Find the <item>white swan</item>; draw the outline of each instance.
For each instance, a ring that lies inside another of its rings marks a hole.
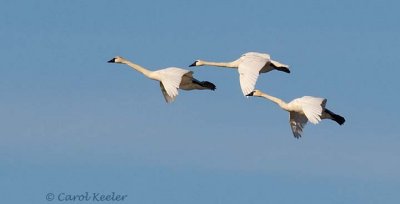
[[[216,86],[212,83],[207,81],[200,81],[192,77],[193,72],[188,70],[183,69],[174,67],[171,67],[155,71],[151,71],[141,66],[127,60],[119,56],[117,56],[107,62],[112,63],[120,63],[125,64],[129,66],[149,78],[160,82],[160,87],[165,99],[167,103],[173,102],[178,94],[178,88],[184,90],[192,90],[196,89],[201,90],[207,89],[211,90],[215,90]]]
[[[234,61],[230,62],[210,62],[202,60],[197,60],[189,66],[202,66],[206,65],[223,67],[232,68],[237,68],[240,75],[240,83],[243,94],[246,95],[253,91],[258,77],[260,73],[265,73],[270,71],[274,69],[288,73],[290,73],[289,66],[273,60],[272,61],[269,54],[253,52],[249,52],[244,54],[238,59]]]
[[[323,119],[330,119],[336,121],[340,125],[344,124],[345,120],[342,116],[336,114],[324,107],[326,106],[327,99],[309,96],[304,96],[300,98],[295,99],[288,103],[287,103],[280,99],[269,95],[258,90],[254,90],[254,91],[247,95],[252,96],[262,97],[270,100],[279,105],[283,109],[290,113],[290,123],[293,134],[295,138],[300,138],[304,127],[309,120],[312,124],[317,124]]]

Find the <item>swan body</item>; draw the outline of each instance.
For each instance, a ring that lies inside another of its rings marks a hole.
[[[310,96],[304,96],[300,98],[295,99],[288,103],[287,103],[280,99],[269,95],[258,90],[254,90],[254,91],[247,95],[252,96],[262,97],[270,100],[279,105],[283,109],[289,112],[290,118],[289,120],[292,131],[295,138],[300,138],[304,127],[309,120],[312,124],[317,124],[323,119],[330,119],[335,121],[340,125],[344,125],[345,119],[341,116],[336,114],[326,108],[325,108],[327,100],[328,99]]]
[[[165,99],[167,103],[173,102],[178,94],[178,89],[187,90],[203,90],[207,89],[211,90],[215,90],[216,86],[212,83],[207,81],[199,81],[193,77],[193,72],[188,70],[183,69],[174,67],[171,67],[155,71],[151,71],[143,67],[125,59],[119,56],[117,56],[107,62],[112,63],[118,63],[125,64],[129,66],[149,78],[160,82],[160,87]]]
[[[205,65],[222,67],[231,68],[237,68],[240,76],[240,81],[241,89],[244,95],[247,95],[253,91],[259,75],[261,73],[265,73],[274,70],[282,71],[290,74],[289,66],[273,60],[271,59],[269,54],[254,52],[249,52],[244,54],[238,59],[234,61],[230,62],[210,62],[202,60],[197,60],[189,66],[205,66]]]

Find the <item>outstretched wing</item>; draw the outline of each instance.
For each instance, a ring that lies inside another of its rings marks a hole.
[[[270,61],[270,65],[275,69],[279,71],[286,72],[286,73],[290,73],[289,66],[285,64],[283,64],[279,62],[275,61],[271,59]]]
[[[238,67],[238,71],[240,76],[240,83],[242,91],[244,95],[247,95],[253,91],[259,75],[260,70],[263,68],[270,59],[269,55],[265,54],[255,53],[247,53],[240,58],[241,61]]]
[[[289,65],[283,64],[277,61],[271,60],[270,59],[270,63],[275,67],[279,67],[278,68],[280,67],[285,68],[289,68]]]
[[[181,68],[170,67],[172,68],[168,68],[156,71],[156,75],[157,74],[161,77],[160,83],[160,87],[163,94],[167,103],[169,103],[173,102],[178,94],[178,89],[181,82],[182,78],[183,75],[190,72],[189,70],[179,69]]]
[[[299,99],[301,101],[302,109],[307,118],[310,122],[314,124],[318,124],[321,120],[322,110],[323,112],[323,106],[325,106],[326,100],[327,99],[309,96],[305,96]]]
[[[300,138],[303,131],[303,129],[307,122],[308,121],[306,116],[303,114],[295,112],[290,112],[290,120],[289,120],[292,131],[295,138]]]
[[[163,95],[167,103],[171,103],[175,100],[176,96],[171,97],[170,94],[169,96],[162,82],[160,82],[160,87]]]

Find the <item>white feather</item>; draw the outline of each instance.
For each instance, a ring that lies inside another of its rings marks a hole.
[[[270,59],[268,54],[264,54],[251,52],[243,55],[240,59],[240,63],[238,67],[238,71],[240,76],[240,83],[243,94],[246,95],[250,93],[254,90],[259,74],[261,70],[266,64]]]
[[[244,54],[238,59],[234,61],[225,63],[226,62],[209,62],[201,60],[196,61],[195,66],[207,65],[214,66],[236,68],[238,68],[240,84],[243,95],[247,95],[253,91],[254,89],[260,73],[265,73],[274,69],[274,68],[268,65],[272,61],[269,54],[253,52],[249,52]],[[288,66],[275,61],[273,61],[275,66],[279,67],[283,66],[287,67]]]
[[[322,114],[323,108],[321,105],[325,99],[323,98],[314,97],[310,96],[303,96],[303,97],[298,99],[298,100],[301,104],[302,109],[304,113],[310,122],[314,124],[318,124],[321,120],[321,116]]]
[[[192,81],[193,80],[199,81],[192,77],[193,72],[191,71],[175,67],[171,67],[155,71],[151,71],[141,66],[127,60],[119,56],[117,56],[108,62],[125,64],[127,65],[149,78],[160,82],[160,88],[162,92],[167,103],[173,102],[178,94],[179,94],[178,90],[181,84],[183,76],[187,73],[186,78],[188,78],[185,83],[186,83],[184,88],[185,90],[202,89],[208,89],[200,86],[194,86]]]
[[[165,88],[162,83],[163,82],[159,82],[162,93],[167,103],[171,103],[175,100],[176,96],[172,97],[167,94],[169,93],[167,93]]]
[[[289,121],[294,137],[300,138],[304,127],[307,123],[309,121],[314,124],[318,123],[323,119],[332,119],[341,125],[344,123],[344,118],[333,113],[331,111],[327,112],[328,111],[325,107],[327,100],[323,98],[318,97],[306,96],[292,100],[291,102],[287,103],[280,99],[262,92],[258,90],[254,90],[251,95],[252,96],[262,97],[267,99],[279,105],[283,109],[289,112]],[[337,119],[332,116],[335,115]]]
[[[269,61],[275,66],[278,67],[284,67],[289,68],[289,65],[283,64],[279,62],[272,60]]]
[[[190,71],[174,67],[169,67],[171,68],[168,68],[156,71],[153,73],[160,76],[160,81],[162,84],[164,88],[167,95],[173,99],[179,94],[178,91],[180,83],[182,79],[182,76]]]

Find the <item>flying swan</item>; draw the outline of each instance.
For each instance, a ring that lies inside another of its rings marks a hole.
[[[216,87],[213,83],[206,81],[200,81],[192,77],[193,72],[188,70],[183,69],[174,67],[171,67],[155,71],[151,71],[143,67],[125,59],[117,55],[116,57],[108,61],[108,63],[118,63],[125,64],[129,66],[139,72],[143,74],[147,77],[153,80],[159,81],[161,90],[167,103],[173,102],[178,94],[178,88],[184,90],[192,90],[196,89],[201,90],[207,89],[215,91]]]
[[[275,69],[276,70],[285,72],[290,74],[289,66],[273,60],[271,59],[269,54],[253,52],[249,52],[244,54],[238,59],[234,61],[230,62],[210,62],[202,60],[197,60],[189,67],[196,66],[203,66],[205,65],[232,68],[237,68],[240,75],[240,84],[242,91],[244,95],[248,95],[250,93],[254,90],[257,79],[260,73],[265,73]]]
[[[254,91],[247,95],[252,96],[262,97],[268,99],[277,104],[284,110],[288,111],[290,114],[290,124],[293,134],[295,138],[300,138],[304,127],[309,120],[312,124],[317,124],[323,119],[330,119],[336,121],[340,125],[344,124],[345,120],[342,116],[336,114],[324,107],[326,106],[327,99],[309,96],[304,96],[300,98],[295,99],[288,103],[287,103],[280,99],[269,95],[258,90],[254,90]]]

